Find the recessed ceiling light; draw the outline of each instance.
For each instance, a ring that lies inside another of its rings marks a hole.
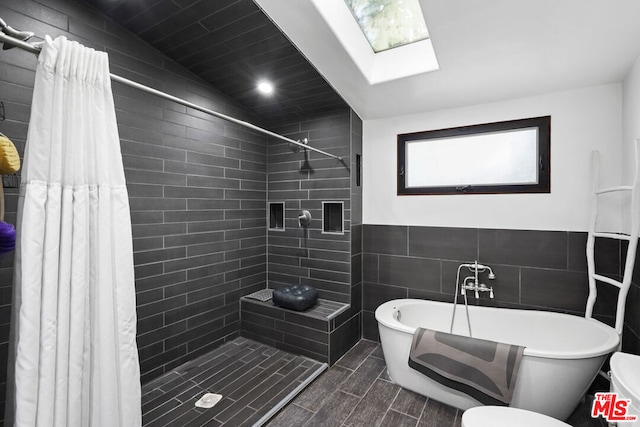
[[[258,91],[266,95],[272,94],[274,90],[274,88],[272,84],[266,81],[259,81],[257,87]]]

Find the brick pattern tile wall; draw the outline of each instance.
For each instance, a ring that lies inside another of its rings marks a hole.
[[[318,289],[320,298],[349,303],[351,286],[351,177],[350,173],[351,111],[346,108],[342,111],[330,113],[323,117],[315,117],[306,121],[281,124],[271,128],[276,132],[296,140],[308,139],[313,147],[343,157],[343,162],[311,151],[292,151],[287,142],[271,141],[268,146],[268,202],[285,202],[285,226],[283,230],[268,230],[268,286],[275,289],[292,284],[307,284]],[[344,234],[322,233],[322,201],[338,202],[344,204]],[[302,210],[308,210],[312,217],[311,225],[307,228],[299,226],[298,217]]]
[[[361,120],[352,110],[351,117],[351,226],[351,311],[357,314],[357,319],[358,335],[362,335],[362,250],[363,246],[362,241],[363,232],[362,217],[362,204],[363,194],[362,171],[363,125]]]
[[[265,308],[247,301],[242,303],[242,334],[284,349],[306,355],[333,364],[361,337],[362,245],[362,185],[355,173],[362,151],[362,120],[352,111],[347,109],[300,122],[275,125],[273,129],[296,140],[309,139],[312,146],[342,157],[342,161],[325,157],[317,153],[300,151],[286,143],[271,141],[268,148],[268,201],[272,203],[284,203],[284,227],[268,230],[268,286],[275,289],[292,284],[308,284],[318,289],[320,298],[351,304],[348,310],[329,320],[314,320],[317,325],[306,328],[305,317],[270,307]],[[323,202],[334,202],[344,209],[343,233],[323,233]],[[313,219],[307,228],[301,226],[297,218],[303,210],[308,210]],[[294,322],[283,321],[283,315],[298,319]]]
[[[133,229],[138,317],[138,344],[144,382],[239,335],[239,296],[266,287],[266,138],[239,127],[114,82],[113,88],[131,210]],[[100,14],[78,3],[67,0],[7,0],[0,3],[0,16],[16,28],[34,31],[38,35],[64,36],[109,53],[112,72],[243,120],[256,122],[256,118],[241,110],[236,104]],[[0,53],[0,100],[5,103],[7,120],[0,123],[0,130],[14,141],[22,154],[26,137],[36,62],[35,55],[15,49]],[[7,351],[12,294],[13,255],[0,256],[0,400],[4,400]],[[18,190],[7,188],[7,221],[15,223]]]
[[[332,318],[314,316],[280,308],[268,303],[261,303],[246,298],[241,301],[241,333],[243,337],[249,338],[295,354],[305,355],[319,361],[332,365],[360,340],[361,334],[359,310],[353,306]]]

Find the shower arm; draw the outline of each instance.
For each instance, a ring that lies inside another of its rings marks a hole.
[[[308,145],[304,143],[278,134],[249,123],[206,108],[166,93],[114,74],[110,73],[111,80],[115,81],[140,90],[180,104],[199,111],[222,119],[287,142],[335,159],[342,162],[343,158]],[[0,31],[0,42],[9,44],[37,55],[41,52],[41,46],[42,42],[34,43],[29,43],[10,36]],[[4,23],[1,17],[0,22]]]

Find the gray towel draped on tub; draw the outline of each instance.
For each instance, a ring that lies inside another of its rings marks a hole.
[[[509,405],[514,391],[524,347],[445,333],[422,328],[418,328],[414,334],[409,359],[409,366],[445,386],[458,390],[487,405]]]

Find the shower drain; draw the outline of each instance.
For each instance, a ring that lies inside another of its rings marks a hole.
[[[210,393],[205,393],[196,403],[195,401],[195,405],[196,407],[205,408],[210,408],[214,406],[222,399],[222,395],[218,394]]]

